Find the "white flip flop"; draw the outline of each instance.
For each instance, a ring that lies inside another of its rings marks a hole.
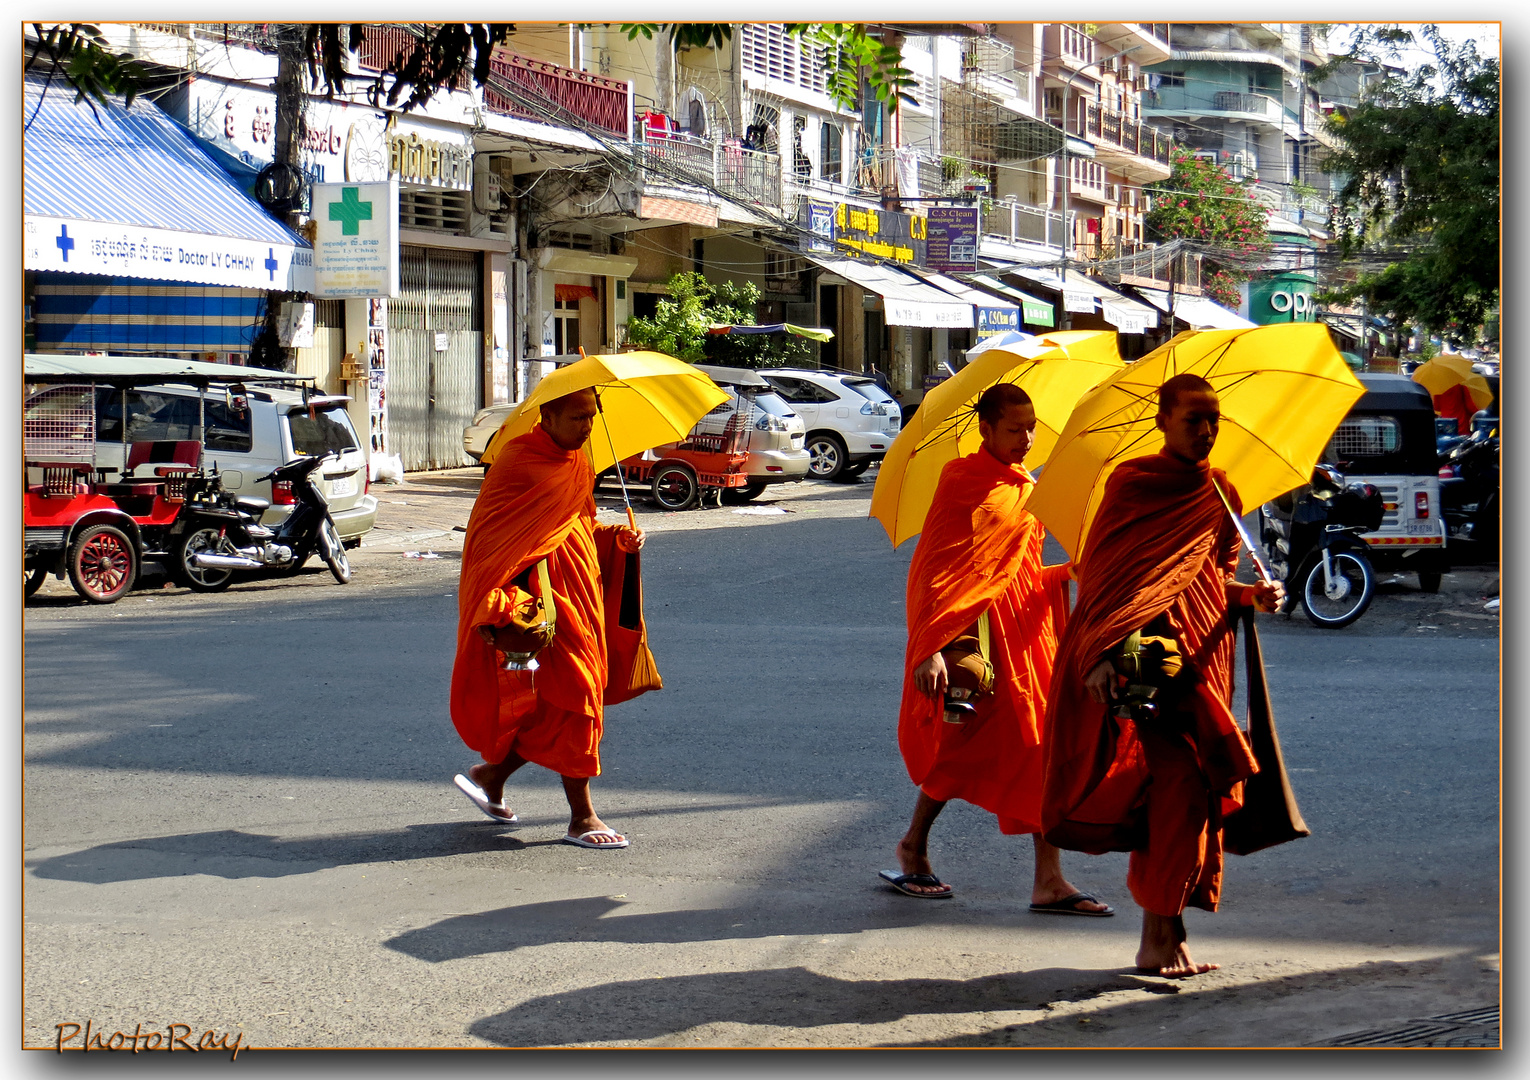
[[[617,849],[629,847],[629,840],[622,836],[617,843],[596,843],[587,838],[597,836],[621,837],[614,830],[606,829],[588,831],[576,837],[571,834],[564,836],[563,842],[570,844],[593,849]]]
[[[518,816],[507,811],[503,803],[491,803],[482,789],[465,775],[459,773],[454,776],[454,785],[463,792],[476,807],[492,820],[503,825],[513,825],[519,822]]]

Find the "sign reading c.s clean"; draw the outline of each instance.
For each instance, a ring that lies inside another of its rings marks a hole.
[[[399,291],[398,226],[398,181],[371,183],[313,185],[312,214],[317,230],[314,245],[314,296],[329,298],[396,297]]]

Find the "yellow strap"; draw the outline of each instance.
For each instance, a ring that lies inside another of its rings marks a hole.
[[[547,559],[543,558],[537,565],[537,571],[540,597],[544,614],[544,621],[548,624],[550,632],[555,631],[556,621],[556,611],[553,601],[550,584]]]
[[[990,653],[990,634],[989,613],[985,610],[979,617],[977,624],[980,655],[985,663],[991,664]]]

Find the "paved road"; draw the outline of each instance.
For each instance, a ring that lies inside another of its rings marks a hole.
[[[642,506],[649,627],[667,689],[609,711],[599,811],[635,841],[627,852],[591,852],[559,844],[566,812],[554,777],[529,767],[510,794],[523,824],[509,831],[475,815],[449,783],[469,761],[446,714],[461,533],[477,480],[462,469],[378,490],[384,513],[344,588],[320,570],[206,597],[178,589],[138,590],[113,607],[88,608],[51,580],[25,611],[25,1041],[50,1046],[60,1022],[131,1031],[180,1022],[263,1046],[864,1046],[1308,1045],[1498,1002],[1498,623],[1480,616],[1491,573],[1452,574],[1438,598],[1392,584],[1350,631],[1321,632],[1297,620],[1266,619],[1264,643],[1283,742],[1312,838],[1230,862],[1223,911],[1187,916],[1198,952],[1223,970],[1179,985],[1131,972],[1138,917],[1124,888],[1125,857],[1066,857],[1071,877],[1123,909],[1115,920],[1051,919],[1027,913],[1028,844],[1000,836],[985,813],[954,804],[935,830],[936,868],[958,891],[952,902],[910,901],[877,885],[914,800],[895,747],[904,576],[913,545],[894,552],[866,511],[871,486],[793,485],[766,515],[717,509],[669,515]]]

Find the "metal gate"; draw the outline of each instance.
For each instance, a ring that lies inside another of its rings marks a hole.
[[[462,449],[462,432],[482,405],[482,343],[483,321],[481,255],[476,252],[400,245],[400,295],[388,303],[389,340],[388,377],[389,442],[393,453],[400,455],[405,470],[447,468],[470,464]]]

